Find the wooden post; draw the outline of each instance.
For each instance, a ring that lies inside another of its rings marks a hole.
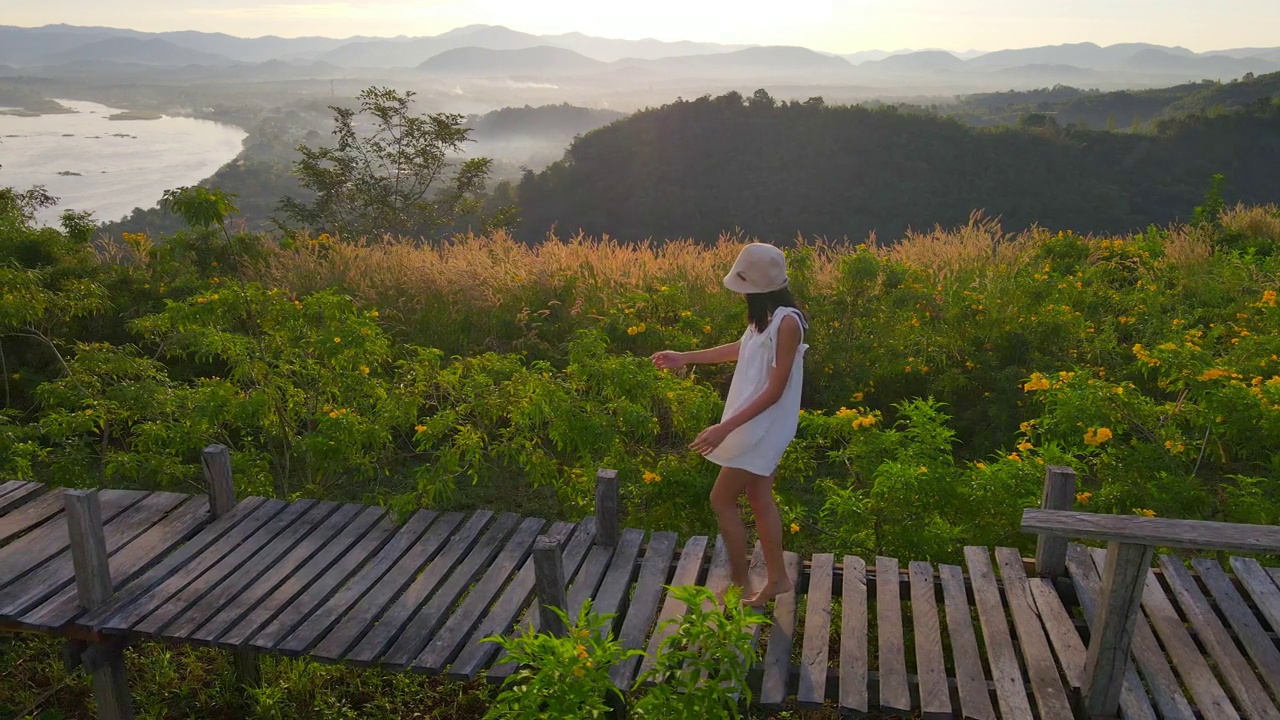
[[[1061,466],[1047,466],[1041,508],[1049,510],[1073,510],[1076,493],[1076,473],[1072,468]],[[1055,579],[1064,576],[1068,542],[1066,538],[1041,535],[1037,539],[1036,554],[1036,571],[1040,576]]]
[[[616,547],[619,537],[619,504],[617,470],[599,469],[596,476],[595,519],[596,523],[594,544],[607,547]]]
[[[556,636],[563,636],[567,634],[567,629],[564,623],[552,608],[566,609],[567,603],[564,567],[559,539],[546,535],[541,535],[536,538],[533,549],[533,556],[535,572],[535,589],[540,609],[540,630]]]
[[[203,470],[207,483],[211,516],[216,519],[231,511],[237,505],[228,447],[218,444],[211,444],[202,451],[201,459]],[[258,654],[250,650],[237,649],[232,651],[234,672],[238,682],[242,687],[259,687],[261,683],[261,673]]]
[[[100,502],[97,490],[66,490],[64,498],[73,566],[80,603],[87,610],[93,610],[105,603],[113,594]],[[134,716],[123,657],[123,647],[117,643],[89,645],[82,654],[85,665],[92,675],[92,684],[99,715],[104,720],[129,720]]]
[[[207,483],[211,513],[216,520],[234,508],[236,502],[228,447],[218,444],[211,444],[202,451],[202,466]]]
[[[1130,648],[1145,582],[1154,550],[1150,545],[1110,542],[1102,580],[1101,602],[1090,625],[1091,637],[1086,662],[1083,693],[1085,714],[1090,718],[1118,717],[1121,690],[1130,656]]]

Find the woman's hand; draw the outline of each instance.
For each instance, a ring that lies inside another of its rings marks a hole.
[[[707,428],[699,434],[689,447],[700,454],[705,455],[716,449],[726,438],[730,434],[732,430],[724,424],[717,424]]]
[[[683,367],[687,364],[683,353],[672,351],[661,351],[652,355],[651,359],[656,367],[661,370],[667,370],[672,371],[677,370]]]

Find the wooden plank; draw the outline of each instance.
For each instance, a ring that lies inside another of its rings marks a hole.
[[[847,555],[843,557],[842,598],[842,616],[839,671],[839,707],[841,711],[867,712],[869,707],[868,694],[868,622],[865,562],[856,556]]]
[[[1206,558],[1192,559],[1192,564],[1212,595],[1220,611],[1235,632],[1235,637],[1248,653],[1260,675],[1275,694],[1280,698],[1280,654],[1264,628],[1230,579],[1216,561]]]
[[[29,481],[10,480],[8,481],[0,482],[0,500],[4,499],[5,495],[17,489],[26,487],[31,484]]]
[[[451,665],[448,674],[451,679],[471,679],[501,649],[484,638],[508,631],[529,599],[534,587],[535,566],[531,558],[524,566],[496,603]],[[583,602],[591,597],[602,577],[605,566],[613,553],[613,547],[593,544],[596,524],[594,518],[588,518],[576,526],[565,523],[557,524],[549,534],[560,538],[574,532],[563,554],[564,572],[574,580],[567,590],[567,614],[571,620],[576,618]],[[505,662],[505,650],[496,664],[485,674],[490,681],[501,681],[517,669],[513,663]],[[523,633],[529,628],[536,632],[542,628],[536,598],[520,623],[518,632]]]
[[[882,711],[892,714],[908,714],[911,710],[911,697],[907,680],[902,615],[899,585],[899,563],[897,559],[877,556],[876,561],[877,619],[879,696],[879,705]]]
[[[0,617],[10,617],[20,616],[74,583],[75,577],[71,555],[64,552],[47,562],[35,571],[0,592]],[[151,494],[127,510],[109,520],[105,528],[107,554],[112,554],[160,519],[188,497],[177,493],[156,492]]]
[[[0,515],[5,515],[30,502],[45,492],[46,488],[43,484],[31,482],[15,489],[0,498]]]
[[[4,548],[0,550],[0,588],[4,588],[68,549],[70,542],[67,523],[60,521],[45,523]],[[141,491],[101,491],[99,501],[104,522],[111,520],[146,497],[148,493]]]
[[[304,654],[352,607],[423,535],[438,515],[433,511],[421,510],[412,516],[374,556],[361,559],[358,571],[335,593],[306,618],[291,634],[276,645],[272,650],[292,656]]]
[[[192,641],[202,643],[212,643],[260,606],[263,600],[289,579],[296,570],[330,543],[338,534],[351,525],[366,506],[351,503],[341,507],[301,541],[281,560],[273,565],[270,570],[236,594],[234,599],[226,603],[197,631],[189,636]]]
[[[803,640],[797,691],[797,702],[803,707],[819,707],[825,702],[830,642],[832,585],[834,570],[834,554],[820,553],[812,557],[806,603]]]
[[[498,556],[440,629],[412,664],[412,669],[438,672],[448,664],[467,640],[472,630],[490,607],[510,575],[532,551],[534,542],[547,522],[538,518],[527,518],[521,524]]]
[[[256,536],[245,542],[246,555],[240,557],[229,556],[208,571],[201,579],[201,584],[207,578],[218,583],[188,606],[184,612],[174,614],[173,618],[164,628],[164,633],[170,637],[189,639],[211,619],[239,597],[245,589],[265,573],[274,572],[276,561],[288,553],[304,538],[328,519],[341,505],[333,502],[317,502],[291,519],[284,512],[276,518],[278,531],[269,526],[261,531],[262,539],[259,545]]]
[[[223,580],[253,558],[259,552],[265,548],[269,550],[270,543],[302,517],[316,505],[315,500],[302,500],[288,505],[246,538],[207,566],[187,584],[161,602],[154,605],[148,614],[130,627],[131,631],[152,636],[162,636],[171,622],[179,618],[186,609],[198,603],[209,593],[215,591]]]
[[[787,696],[791,652],[797,625],[797,597],[800,586],[800,575],[803,565],[801,556],[788,552],[784,554],[786,572],[791,580],[793,589],[789,592],[777,596],[774,602],[773,620],[764,659],[759,702],[763,708],[776,709],[784,707]]]
[[[1215,714],[1208,717],[1238,717],[1173,609],[1165,597],[1154,574],[1149,573],[1143,592],[1143,605],[1149,624],[1140,616],[1135,635],[1132,655],[1136,660],[1162,718],[1191,718],[1193,714],[1161,646],[1162,641],[1179,673],[1183,675],[1201,709]],[[1101,581],[1099,573],[1105,561],[1105,553],[1100,549],[1092,551],[1074,543],[1069,549],[1068,562],[1073,582],[1085,612],[1086,621],[1093,623],[1101,598]],[[1147,697],[1141,690],[1141,682],[1134,672],[1125,685],[1131,697]],[[1205,673],[1187,672],[1187,662],[1197,662]],[[1206,699],[1216,703],[1215,698],[1221,698],[1221,704],[1204,704]],[[1122,690],[1122,710],[1125,706],[1125,695]],[[1160,642],[1156,638],[1156,633],[1161,633]]]
[[[127,586],[105,605],[87,614],[79,622],[96,633],[108,627],[117,631],[124,631],[143,618],[155,603],[162,602],[183,587],[269,519],[279,513],[287,505],[282,501],[250,498],[238,504],[232,512],[208,525],[192,539],[136,581]]]
[[[370,507],[360,515],[352,526],[276,590],[253,612],[221,637],[215,644],[226,647],[251,647],[269,651],[306,621],[317,608],[322,606],[367,561],[372,559],[395,535],[400,528],[382,507]]]
[[[207,499],[186,497],[184,502],[155,525],[117,550],[110,556],[109,561],[115,592],[119,592],[150,569],[173,549],[191,539],[207,523]],[[47,631],[63,627],[82,612],[74,587],[69,586],[17,619],[17,625],[22,629]],[[113,538],[109,532],[108,543]]]
[[[920,708],[924,717],[952,717],[951,700],[943,650],[941,630],[934,585],[933,567],[927,562],[913,561],[908,564],[911,593],[911,611],[913,626],[917,677],[919,686]]]
[[[381,579],[309,652],[310,656],[331,660],[344,660],[347,651],[360,641],[382,613],[418,575],[420,571],[435,557],[464,518],[463,513],[453,512],[441,516],[421,539],[413,545]]]
[[[1005,718],[1026,718],[1033,717],[1009,630],[999,588],[996,581],[988,550],[982,547],[969,546],[964,549],[975,605],[978,611],[980,625],[995,688],[1001,716]]]
[[[943,591],[948,633],[954,661],[961,716],[974,720],[996,720],[977,643],[962,568],[952,565],[939,565],[939,576]],[[1083,648],[1080,661],[1083,668]]]
[[[417,610],[407,624],[404,630],[381,659],[382,663],[398,669],[405,669],[414,661],[431,640],[436,632],[448,619],[450,610],[487,567],[515,528],[519,518],[513,513],[502,514],[474,545],[467,555],[425,606]]]
[[[684,612],[686,605],[668,592],[665,599],[654,630],[649,640],[646,654],[641,661],[639,675],[643,676],[651,669],[662,641],[675,631],[674,623],[668,623]],[[708,538],[704,536],[693,536],[688,539],[669,585],[674,586],[694,585],[698,583],[701,573],[701,569],[708,543]]]
[[[1230,561],[1236,576],[1252,598],[1258,609],[1271,626],[1273,631],[1280,632],[1280,589],[1256,559],[1233,556]]]
[[[1021,528],[1023,532],[1071,538],[1188,549],[1210,549],[1263,554],[1280,554],[1280,527],[1273,526],[1121,515],[1105,515],[1096,513],[1027,509],[1023,513]]]
[[[645,535],[644,531],[632,528],[623,530],[618,543],[612,554],[610,564],[595,596],[592,611],[602,615],[611,614],[615,615],[614,628],[620,626],[620,615],[624,610],[629,599],[632,583],[636,570],[636,565]]]
[[[655,532],[650,536],[638,578],[618,637],[624,649],[644,648],[668,578],[678,536],[669,532]],[[637,656],[616,664],[611,670],[610,677],[616,687],[629,691],[634,681],[641,661]]]
[[[1027,583],[1027,588],[1058,661],[1059,666],[1066,678],[1070,689],[1078,691],[1083,687],[1083,674],[1087,650],[1069,614],[1057,592],[1052,581],[1047,578],[1030,578]]]
[[[56,488],[32,501],[0,516],[0,544],[46,522],[63,511],[62,488]]]
[[[453,533],[448,544],[412,582],[365,637],[346,656],[347,661],[364,667],[375,662],[403,632],[410,621],[472,547],[493,515],[487,511],[481,511],[472,515],[460,530]]]
[[[1239,708],[1247,716],[1253,718],[1280,718],[1280,714],[1233,640],[1179,558],[1163,554],[1159,562],[1165,577],[1181,608],[1222,675]]]
[[[1032,687],[1040,717],[1044,720],[1073,720],[1072,708],[1062,685],[1058,670],[1045,635],[1036,607],[1027,587],[1027,578],[1020,553],[1013,548],[996,548],[995,553],[1001,572],[1007,603],[1013,618],[1014,626]],[[1123,666],[1120,672],[1123,679]]]

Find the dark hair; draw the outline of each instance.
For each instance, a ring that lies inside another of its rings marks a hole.
[[[778,308],[787,307],[799,309],[798,305],[788,286],[778,290],[762,293],[746,293],[748,323],[755,328],[757,332],[763,332],[768,328],[772,315]],[[801,312],[802,318],[805,313]]]

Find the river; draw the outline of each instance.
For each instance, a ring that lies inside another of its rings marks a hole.
[[[211,121],[169,116],[154,120],[108,120],[118,109],[87,101],[57,100],[77,113],[23,117],[0,115],[0,185],[23,189],[40,184],[61,201],[57,207],[43,212],[38,219],[45,224],[56,224],[59,213],[68,209],[92,211],[98,221],[113,221],[127,215],[136,207],[153,207],[166,189],[198,183],[239,154],[246,133],[239,128]]]

